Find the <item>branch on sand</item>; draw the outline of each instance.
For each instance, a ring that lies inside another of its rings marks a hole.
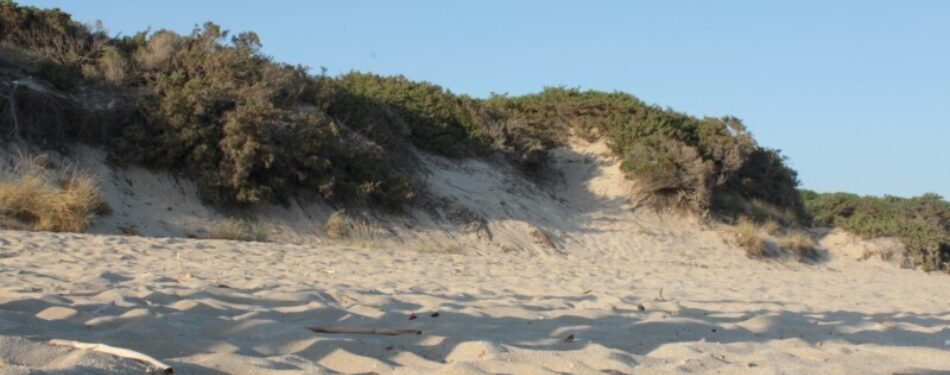
[[[316,326],[308,328],[315,333],[338,334],[367,334],[393,336],[407,334],[414,334],[419,335],[423,332],[421,330],[407,329],[368,328],[354,327],[318,327]]]
[[[119,357],[133,360],[141,362],[149,366],[152,373],[163,374],[173,374],[174,371],[172,367],[159,361],[156,359],[144,354],[127,349],[115,347],[103,344],[95,343],[86,343],[82,342],[58,339],[51,339],[48,344],[54,345],[72,347],[77,349],[94,351],[113,355]]]

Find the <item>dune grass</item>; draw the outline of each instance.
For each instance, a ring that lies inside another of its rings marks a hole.
[[[109,209],[100,195],[98,186],[94,178],[90,175],[74,169],[56,170],[47,166],[43,158],[21,156],[14,164],[0,164],[0,225],[8,228],[41,231],[68,232],[84,232],[92,222],[96,216],[108,213]]]
[[[733,229],[733,237],[737,245],[744,250],[746,255],[750,258],[758,259],[767,257],[769,254],[767,250],[766,242],[761,233],[759,226],[749,219],[742,218]]]
[[[379,248],[383,246],[380,230],[369,221],[361,218],[350,216],[343,210],[332,213],[325,224],[324,229],[326,236],[332,239],[339,240],[349,243],[350,245],[362,248]]]
[[[806,234],[802,233],[795,233],[779,238],[778,243],[780,248],[791,253],[798,260],[803,262],[816,260],[821,256],[818,250],[818,246],[812,238]]]
[[[241,241],[246,241],[265,242],[268,238],[268,232],[265,227],[260,225],[236,218],[229,218],[213,227],[209,237],[213,239],[217,239]]]

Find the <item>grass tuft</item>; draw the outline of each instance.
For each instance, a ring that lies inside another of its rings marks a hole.
[[[811,237],[803,233],[796,233],[780,238],[778,242],[780,248],[789,252],[796,257],[797,260],[802,261],[812,261],[816,260],[821,256],[818,250],[818,246]]]
[[[765,240],[760,233],[760,229],[753,221],[743,218],[737,224],[733,229],[734,240],[738,246],[745,250],[746,255],[751,258],[763,258],[768,256],[767,246]]]
[[[261,225],[234,218],[229,218],[224,221],[216,225],[212,230],[210,234],[210,239],[216,239],[242,241],[248,241],[263,242],[267,241],[268,235],[268,231]]]
[[[355,246],[363,248],[379,248],[383,246],[379,229],[367,220],[352,217],[342,211],[337,211],[330,215],[324,227],[324,231],[329,238],[340,240],[344,240]]]
[[[47,167],[44,157],[21,157],[12,165],[0,164],[0,225],[13,229],[22,229],[38,231],[71,232],[84,232],[92,222],[96,216],[109,213],[109,208],[100,196],[98,184],[91,175],[72,169],[58,171]]]

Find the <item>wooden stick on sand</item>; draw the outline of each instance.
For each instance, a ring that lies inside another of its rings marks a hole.
[[[79,349],[87,350],[109,354],[119,357],[139,361],[149,366],[153,369],[152,373],[169,374],[174,374],[173,368],[147,355],[127,349],[115,347],[103,344],[95,343],[86,343],[82,342],[58,339],[51,339],[48,344],[54,345],[71,347]]]
[[[346,327],[319,327],[316,326],[308,328],[315,333],[338,334],[369,334],[393,336],[407,334],[414,334],[418,335],[423,332],[419,330],[409,329],[398,329],[376,328]]]

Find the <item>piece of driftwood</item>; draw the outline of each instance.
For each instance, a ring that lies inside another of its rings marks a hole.
[[[422,333],[422,330],[406,329],[371,328],[353,327],[321,327],[316,326],[308,328],[315,333],[338,334],[363,334],[382,335],[393,336],[407,334],[414,334],[418,335]]]
[[[71,347],[83,350],[87,350],[104,353],[123,358],[130,359],[141,362],[149,366],[152,373],[165,374],[173,374],[174,371],[172,367],[159,361],[156,359],[144,354],[127,349],[115,347],[103,344],[95,343],[86,343],[82,342],[58,339],[51,339],[48,344],[54,345]]]

